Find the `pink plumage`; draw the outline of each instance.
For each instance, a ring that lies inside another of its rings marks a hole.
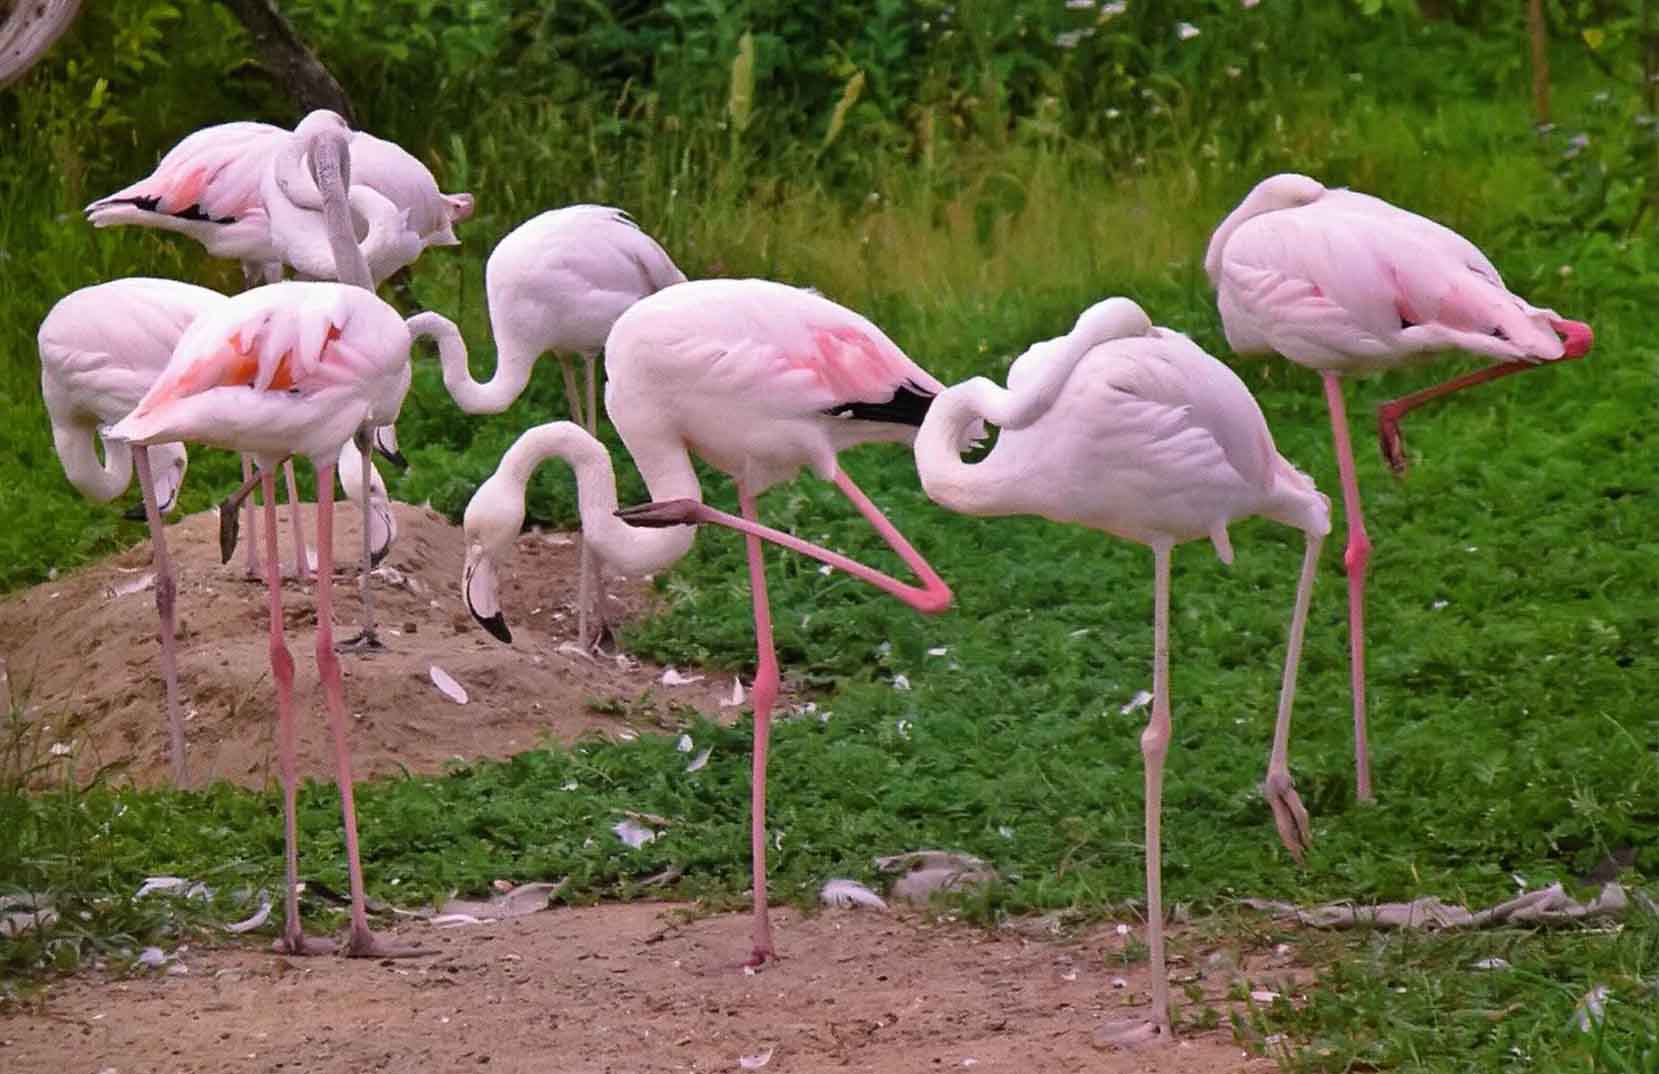
[[[1587,353],[1594,342],[1590,326],[1533,306],[1509,290],[1488,258],[1468,240],[1438,223],[1365,194],[1327,187],[1304,175],[1286,174],[1262,180],[1216,230],[1205,258],[1230,346],[1244,354],[1274,352],[1321,373],[1332,420],[1349,529],[1347,553],[1357,797],[1371,799],[1366,722],[1364,658],[1364,587],[1371,544],[1364,526],[1339,376],[1389,368],[1453,348],[1478,354],[1499,363],[1379,407],[1378,433],[1383,454],[1397,474],[1407,465],[1398,420],[1417,406],[1464,387]]]

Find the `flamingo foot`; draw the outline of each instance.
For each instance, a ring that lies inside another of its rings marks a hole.
[[[1391,471],[1397,477],[1405,477],[1409,463],[1399,426],[1399,421],[1402,414],[1390,404],[1384,404],[1378,408],[1378,433],[1381,452]]]
[[[1263,793],[1273,813],[1276,826],[1284,844],[1294,860],[1301,865],[1304,853],[1313,844],[1309,818],[1288,772],[1269,775],[1263,785]]]
[[[1094,1031],[1091,1038],[1092,1046],[1102,1050],[1127,1050],[1145,1047],[1170,1040],[1172,1035],[1168,1026],[1151,1019],[1109,1020]]]
[[[705,505],[696,500],[684,498],[651,502],[615,511],[616,516],[632,527],[663,528],[675,525],[694,524],[699,521],[699,515]]]
[[[749,957],[739,965],[746,970],[757,970],[768,961],[776,961],[776,955],[770,945],[762,946],[757,944],[753,948]]]
[[[358,653],[386,651],[387,647],[379,639],[377,632],[372,629],[367,629],[351,637],[338,642],[334,646],[335,651],[342,653],[353,652]]]
[[[354,928],[347,939],[343,954],[352,958],[411,958],[436,954],[434,950],[412,945],[398,944],[383,938],[365,929],[361,930]]]
[[[339,946],[332,940],[306,936],[297,926],[285,931],[285,935],[272,942],[271,949],[275,953],[293,956],[318,956],[335,954]]]

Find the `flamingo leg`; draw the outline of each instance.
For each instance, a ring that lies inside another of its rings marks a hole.
[[[347,853],[352,907],[350,931],[345,954],[354,957],[408,957],[425,953],[421,949],[393,944],[374,935],[368,927],[364,884],[360,858],[347,733],[347,717],[339,658],[334,649],[332,626],[333,511],[335,464],[324,464],[317,467],[317,540],[318,562],[316,659],[327,705],[335,753]]]
[[[264,577],[257,550],[258,518],[257,509],[258,501],[255,489],[260,479],[254,469],[250,456],[244,454],[241,459],[244,483],[239,490],[239,495],[227,500],[221,507],[221,539],[222,562],[228,562],[235,545],[235,534],[238,527],[238,514],[243,503],[247,508],[247,526],[252,537],[248,543],[246,555],[246,573],[249,578],[258,579]],[[229,532],[229,550],[225,548],[224,535]],[[229,518],[225,515],[229,507]]]
[[[577,607],[577,643],[586,649],[590,643],[590,610],[593,599],[590,570],[592,559],[586,534],[580,536]],[[559,357],[566,395],[573,421],[587,429],[591,435],[595,432],[595,416],[589,411],[584,413],[583,396],[579,388],[572,359],[562,355]]]
[[[261,475],[264,495],[266,555],[265,563],[268,592],[269,650],[277,696],[279,771],[283,789],[285,850],[285,916],[283,934],[272,946],[277,952],[293,955],[330,954],[336,947],[331,941],[307,937],[302,930],[298,906],[296,725],[293,704],[294,661],[285,643],[281,593],[281,575],[278,556],[274,474],[265,470]],[[256,530],[250,533],[250,542],[258,539]]]
[[[1323,543],[1323,536],[1308,533],[1304,559],[1297,591],[1287,647],[1275,732],[1263,792],[1274,815],[1275,823],[1284,844],[1296,861],[1301,862],[1305,850],[1311,845],[1312,837],[1308,815],[1295,789],[1288,767],[1288,745],[1296,682],[1312,588]]]
[[[1540,367],[1531,363],[1517,362],[1506,362],[1477,370],[1440,384],[1382,404],[1377,411],[1378,432],[1381,451],[1394,475],[1403,476],[1408,468],[1408,461],[1398,423],[1405,414],[1421,405],[1456,391],[1513,374]]]
[[[1171,735],[1171,718],[1169,696],[1168,633],[1171,547],[1167,545],[1155,546],[1155,624],[1154,695],[1149,723],[1141,738],[1145,776],[1145,803],[1147,920],[1149,959],[1152,975],[1153,1023],[1166,1036],[1171,1030],[1161,897],[1161,802],[1163,767]]]
[[[873,585],[923,614],[936,614],[947,609],[953,597],[948,586],[915,549],[844,472],[838,472],[834,482],[923,583],[920,587],[905,583],[850,558],[748,518],[738,518],[694,500],[681,499],[658,501],[618,511],[617,516],[632,525],[657,527],[684,524],[711,524],[733,529],[813,558]]]
[[[183,790],[187,784],[185,738],[180,708],[176,657],[175,620],[176,578],[167,548],[162,518],[156,500],[154,481],[146,446],[134,445],[132,452],[152,541],[153,559],[156,572],[156,604],[158,612],[161,667],[164,683],[171,760],[175,786]]]
[[[1364,523],[1340,379],[1334,372],[1322,373],[1336,448],[1349,536],[1344,559],[1348,577],[1350,649],[1355,742],[1356,798],[1363,803],[1373,800],[1370,775],[1365,700],[1364,623],[1364,598],[1367,567],[1372,547]]]
[[[582,579],[580,600],[584,616],[590,608],[595,622],[591,643],[585,626],[578,625],[582,635],[581,644],[597,649],[601,646],[609,631],[604,614],[605,601],[604,582],[598,559],[584,536],[581,542],[579,567]],[[597,426],[598,401],[596,379],[596,358],[589,357],[584,360],[586,380],[586,428],[590,435],[598,439]]]
[[[290,510],[291,529],[294,541],[294,560],[293,577],[302,581],[307,579],[310,567],[301,515],[301,506],[293,464],[290,457],[283,465],[285,475],[286,489]]]
[[[770,714],[779,690],[779,676],[765,576],[761,538],[752,533],[745,533],[745,537],[757,638],[757,666],[751,694],[754,717],[754,740],[751,807],[754,918],[752,952],[745,965],[756,968],[775,955],[769,922],[766,874],[766,800],[765,787]],[[758,518],[754,497],[740,486],[739,501],[745,519],[753,522]]]
[[[373,449],[373,429],[362,425],[353,436],[360,455],[362,500],[361,505],[362,557],[358,585],[363,611],[363,627],[359,633],[341,643],[343,649],[359,651],[384,649],[376,630],[374,603],[371,586],[371,575],[374,561],[370,528],[371,494],[373,474],[371,457]],[[332,504],[333,486],[330,485],[328,498]],[[335,467],[329,466],[331,478]],[[323,497],[319,491],[319,505]]]

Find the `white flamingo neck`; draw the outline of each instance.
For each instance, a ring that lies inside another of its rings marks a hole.
[[[94,445],[95,430],[89,426],[74,424],[53,425],[54,446],[68,480],[83,495],[96,502],[107,502],[119,496],[129,485],[132,472],[131,450],[126,442],[104,440],[104,458],[99,460]]]
[[[614,569],[625,575],[635,576],[663,569],[684,556],[693,543],[695,527],[675,526],[658,529],[633,527],[617,518],[618,497],[612,460],[603,445],[573,422],[554,422],[526,431],[502,458],[498,473],[506,478],[520,501],[535,469],[546,459],[556,457],[570,465],[576,477],[583,536]],[[674,459],[637,459],[653,500],[687,498],[701,501],[701,491],[688,457],[681,448],[677,466]]]
[[[914,453],[918,474],[925,493],[936,503],[958,513],[983,516],[1004,514],[998,505],[1004,498],[990,458],[974,465],[962,462],[960,451],[970,427],[990,410],[998,409],[996,393],[1007,396],[1007,392],[985,378],[974,378],[948,389],[933,401],[914,444]]]
[[[1325,194],[1326,188],[1316,179],[1293,173],[1284,173],[1259,182],[1246,197],[1222,222],[1213,235],[1207,249],[1204,263],[1206,272],[1213,286],[1218,286],[1224,247],[1237,229],[1252,218],[1267,213],[1311,204]]]
[[[428,312],[411,317],[407,323],[412,336],[431,338],[437,344],[445,388],[460,408],[468,414],[491,414],[503,412],[524,390],[529,383],[534,357],[524,362],[505,352],[499,353],[495,372],[487,382],[477,381],[470,373],[467,348],[457,326],[442,315]]]

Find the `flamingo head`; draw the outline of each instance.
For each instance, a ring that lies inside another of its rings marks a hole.
[[[466,554],[462,582],[463,596],[472,615],[492,636],[510,644],[512,637],[501,611],[498,593],[500,563],[508,556],[524,522],[524,504],[522,487],[515,496],[509,481],[498,473],[485,482],[470,501],[464,515]]]

